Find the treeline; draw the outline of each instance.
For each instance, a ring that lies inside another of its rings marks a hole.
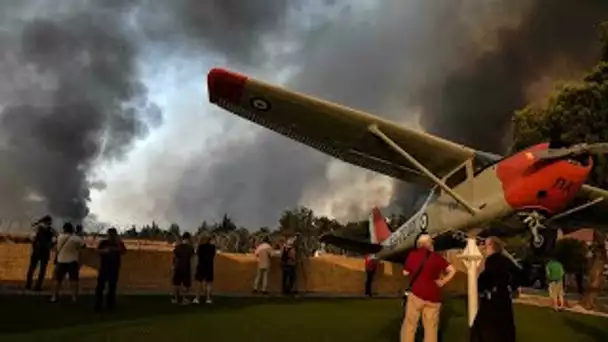
[[[297,207],[283,212],[276,228],[264,227],[252,227],[238,226],[229,215],[225,214],[219,222],[211,222],[203,221],[194,233],[198,234],[207,233],[218,235],[238,235],[243,237],[268,235],[273,236],[282,236],[298,234],[308,237],[318,237],[323,234],[329,232],[339,233],[342,228],[347,228],[350,237],[365,239],[369,237],[367,219],[360,221],[341,223],[325,216],[316,216],[311,209],[304,207]],[[134,225],[122,233],[123,237],[156,240],[164,240],[173,241],[185,231],[193,231],[189,229],[182,229],[178,223],[173,223],[166,227],[159,226],[155,221],[149,224],[138,227]],[[393,230],[407,220],[403,215],[391,214],[388,218],[389,225]]]

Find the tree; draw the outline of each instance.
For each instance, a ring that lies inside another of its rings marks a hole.
[[[595,308],[595,305],[597,297],[602,288],[605,277],[603,273],[607,257],[606,254],[607,253],[605,244],[607,236],[598,230],[594,230],[594,235],[591,248],[592,256],[591,264],[589,268],[589,281],[584,295],[581,301],[581,305],[585,308],[590,310]]]
[[[555,248],[555,258],[563,265],[564,269],[567,273],[575,273],[579,269],[581,265],[586,265],[587,261],[587,247],[585,243],[579,240],[569,238],[565,238],[558,241]]]
[[[325,216],[315,217],[313,220],[314,231],[314,235],[319,236],[323,235],[323,234],[335,231],[341,228],[343,226],[339,222],[334,219],[331,219]]]
[[[229,214],[224,214],[222,221],[218,224],[214,230],[216,232],[231,232],[237,229],[236,225],[228,215]]]
[[[311,209],[304,207],[298,207],[291,210],[284,211],[279,221],[279,229],[281,232],[293,234],[298,233],[309,237],[314,230],[314,219],[315,219],[313,211]]]
[[[208,233],[211,231],[211,227],[209,225],[206,221],[203,221],[196,231],[196,235],[200,235]]]
[[[139,234],[135,225],[132,225],[132,227],[124,232],[124,236],[127,237],[131,238],[135,238],[139,236]]]
[[[169,228],[168,231],[167,237],[170,243],[171,242],[175,242],[180,240],[181,235],[181,231],[179,225],[175,223],[172,223]]]
[[[585,142],[590,143],[608,141],[608,23],[600,26],[600,35],[603,45],[601,60],[595,68],[580,82],[565,84],[551,97],[545,106],[530,106],[516,113],[514,117],[514,142],[513,149],[518,150],[543,141],[558,138],[569,144]],[[594,232],[593,257],[589,271],[589,281],[588,290],[580,303],[587,308],[592,308],[599,288],[601,288],[604,278],[602,274],[606,260],[605,241],[606,237],[604,233],[595,228]],[[594,156],[595,166],[589,180],[591,184],[605,189],[608,184],[608,160],[603,156]],[[595,206],[586,211],[585,215],[598,215]],[[556,131],[559,136],[551,136]]]

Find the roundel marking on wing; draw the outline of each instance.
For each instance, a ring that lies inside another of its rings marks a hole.
[[[428,226],[428,217],[427,213],[423,213],[420,218],[419,225],[420,223],[420,230],[425,232]]]
[[[257,97],[255,97],[250,99],[250,104],[252,107],[258,111],[265,112],[270,110],[271,109],[271,105],[269,101],[263,98]]]

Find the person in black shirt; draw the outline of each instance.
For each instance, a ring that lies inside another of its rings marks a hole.
[[[206,303],[211,305],[212,301],[211,296],[212,290],[212,286],[214,279],[214,260],[217,252],[216,247],[212,242],[211,236],[203,236],[197,248],[196,252],[198,259],[195,280],[198,282],[197,293],[193,303],[198,304],[200,301],[200,296],[204,287],[206,298]]]
[[[33,226],[37,226],[36,234],[32,242],[32,251],[29,266],[27,273],[25,288],[31,290],[35,270],[40,264],[37,281],[34,290],[39,291],[41,290],[50,257],[51,250],[54,244],[55,232],[52,227],[52,219],[48,214],[33,224]]]
[[[183,234],[181,243],[176,245],[173,252],[174,255],[173,260],[173,272],[172,283],[174,287],[174,297],[172,301],[174,304],[179,302],[182,286],[184,290],[184,295],[182,299],[182,304],[189,304],[186,296],[191,286],[191,276],[192,268],[191,263],[194,253],[194,249],[191,242],[191,234],[187,232]]]
[[[95,293],[95,311],[101,311],[106,283],[108,287],[108,292],[106,298],[106,305],[109,310],[113,310],[115,306],[116,289],[119,275],[122,254],[126,251],[125,245],[119,237],[115,228],[109,228],[107,239],[101,241],[98,246],[98,251],[100,255],[100,262]]]
[[[486,259],[484,268],[478,278],[478,289],[480,297],[479,309],[470,332],[470,342],[515,342],[517,337],[512,304],[512,297],[519,292],[521,272],[511,260],[502,253],[503,243],[495,237],[490,237],[486,239],[485,248]]]

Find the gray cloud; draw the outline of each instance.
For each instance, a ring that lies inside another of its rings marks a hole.
[[[0,126],[3,141],[0,147],[0,194],[1,214],[5,216],[38,215],[45,211],[60,217],[79,220],[88,215],[90,172],[99,160],[119,160],[129,148],[134,139],[146,135],[150,124],[159,124],[162,117],[159,108],[147,101],[145,88],[139,80],[136,67],[137,45],[131,38],[121,19],[119,8],[85,7],[86,11],[65,13],[65,3],[57,3],[57,13],[37,13],[35,3],[30,3],[31,7],[5,5],[3,13],[19,15],[22,20],[4,23],[0,38],[4,41],[0,63]],[[86,2],[74,3],[75,9]]]
[[[510,113],[528,100],[527,88],[544,75],[563,75],[590,65],[594,56],[593,23],[607,15],[605,1],[583,0],[573,4],[554,0],[518,1],[499,0],[480,3],[445,1],[380,2],[373,6],[363,2],[318,1],[305,4],[284,1],[238,0],[156,2],[149,0],[115,0],[100,5],[93,1],[62,2],[51,9],[41,1],[11,7],[12,11],[3,11],[0,95],[2,118],[0,185],[5,210],[22,211],[31,204],[15,200],[33,192],[44,198],[49,209],[57,215],[81,217],[87,213],[89,187],[103,188],[103,184],[89,180],[100,160],[121,159],[136,138],[146,135],[150,126],[159,125],[160,111],[148,101],[135,65],[141,47],[151,48],[162,56],[179,56],[193,61],[213,54],[235,69],[254,71],[265,74],[295,67],[295,75],[288,80],[287,87],[403,122],[414,119],[414,113],[422,113],[421,122],[427,130],[486,150],[499,151]],[[152,172],[142,192],[154,203],[152,214],[192,226],[204,219],[216,219],[226,211],[247,227],[275,224],[280,212],[309,198],[335,197],[337,203],[354,216],[368,209],[355,198],[346,202],[338,192],[355,179],[369,179],[370,175],[352,166],[342,185],[328,179],[327,170],[335,162],[317,152],[223,113],[221,122],[253,133],[253,138],[222,141],[189,156],[171,156],[180,145],[165,145],[166,150],[151,157],[150,165],[163,167],[162,175]],[[398,190],[394,202],[400,204],[415,197],[411,191]],[[556,61],[564,62],[568,66],[557,69]],[[295,50],[280,50],[287,45],[296,46]],[[11,18],[25,18],[24,24]]]
[[[341,16],[306,33],[302,47],[290,62],[301,70],[286,84],[289,88],[325,98],[402,122],[407,120],[416,109],[423,110],[421,122],[427,130],[484,150],[503,152],[502,142],[511,112],[525,104],[525,88],[544,74],[556,73],[546,67],[559,57],[568,61],[568,70],[586,68],[593,62],[595,37],[594,24],[608,13],[603,1],[585,1],[575,4],[539,0],[535,2],[523,1],[499,1],[479,3],[413,1],[404,4],[380,3],[377,8],[359,12],[357,6],[344,11]],[[230,213],[246,225],[260,225],[274,222],[284,208],[298,204],[306,190],[313,186],[323,189],[327,179],[325,172],[330,159],[295,143],[290,143],[270,132],[260,131],[253,142],[236,147],[232,145],[213,155],[221,157],[198,182],[191,182],[195,175],[202,175],[194,164],[181,179],[171,211],[171,217],[189,218],[191,224],[210,214],[217,217],[224,212]],[[404,184],[399,184],[394,200],[396,206],[411,207],[423,190]],[[356,205],[348,210],[355,216],[368,209]],[[339,196],[318,191],[318,197]],[[195,207],[188,207],[184,203],[200,203]],[[353,198],[346,206],[360,200]],[[550,34],[552,29],[561,34]],[[352,172],[363,172],[353,167]],[[192,184],[207,184],[198,187]]]

